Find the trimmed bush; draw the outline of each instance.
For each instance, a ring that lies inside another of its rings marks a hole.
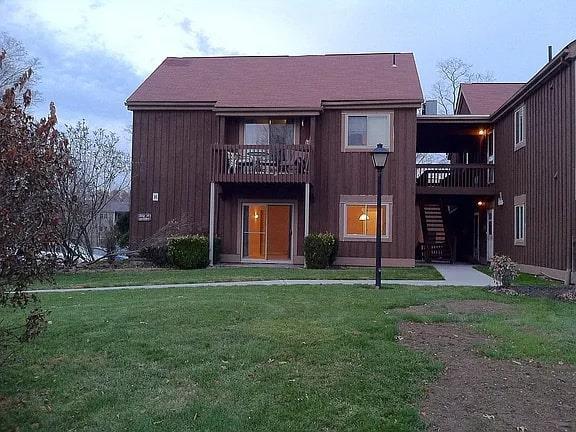
[[[316,233],[306,236],[304,243],[304,251],[306,267],[318,269],[325,268],[332,266],[336,258],[338,251],[338,239],[332,233]]]
[[[147,246],[139,250],[139,254],[141,257],[149,261],[158,266],[164,267],[169,265],[168,251],[166,245],[156,245],[152,246]]]
[[[518,275],[518,267],[516,263],[512,261],[510,257],[502,255],[494,255],[491,260],[490,264],[490,268],[492,272],[492,276],[494,280],[498,282],[501,286],[505,287],[509,287]]]
[[[172,237],[168,239],[168,255],[171,263],[177,267],[183,269],[195,269],[204,268],[209,265],[209,240],[207,236],[199,235],[188,235],[186,236]]]

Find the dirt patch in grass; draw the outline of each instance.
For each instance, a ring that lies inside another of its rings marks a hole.
[[[489,291],[496,293],[512,295],[524,295],[534,297],[548,298],[558,300],[576,302],[576,289],[572,286],[567,286],[516,286],[505,288],[495,287],[491,287]]]
[[[488,300],[450,300],[448,301],[436,302],[428,304],[418,305],[394,310],[398,312],[421,315],[454,314],[473,314],[471,313],[485,314],[504,313],[512,310],[512,306],[507,304],[497,302]]]
[[[476,349],[478,345],[490,343],[490,338],[477,333],[468,326],[449,324],[400,323],[400,341],[406,347],[432,355],[445,364],[445,370],[439,380],[431,384],[421,407],[421,414],[430,431],[576,431],[576,368],[566,365],[544,365],[536,362],[496,360],[481,356]]]

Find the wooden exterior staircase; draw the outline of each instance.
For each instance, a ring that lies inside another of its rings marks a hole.
[[[446,216],[446,210],[441,203],[424,203],[420,205],[422,229],[424,241],[420,246],[421,255],[425,262],[440,261],[445,261],[454,262],[445,224]]]

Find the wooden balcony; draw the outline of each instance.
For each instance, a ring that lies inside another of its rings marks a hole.
[[[267,145],[216,145],[213,148],[212,168],[214,182],[256,183],[311,183],[312,150],[313,146],[308,144],[302,145],[285,145],[281,146]]]
[[[416,164],[416,194],[423,194],[469,195],[492,195],[495,193],[494,182],[494,165],[486,164]]]

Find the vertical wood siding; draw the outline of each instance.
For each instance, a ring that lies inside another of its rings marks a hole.
[[[217,135],[216,116],[210,111],[133,111],[132,183],[130,227],[130,240],[133,247],[138,245],[140,241],[150,236],[173,219],[179,219],[184,213],[198,224],[199,229],[207,232],[209,217],[208,213],[211,160],[211,149]],[[151,222],[138,222],[138,213],[152,213]],[[153,202],[151,196],[155,192],[159,192],[159,202]]]
[[[218,137],[218,120],[211,111],[134,111],[133,157],[131,217],[131,242],[133,246],[153,234],[171,220],[178,219],[185,213],[198,224],[199,229],[208,231],[209,182],[211,177],[211,150]],[[316,157],[314,161],[310,216],[311,232],[329,231],[339,235],[339,211],[340,195],[374,195],[376,190],[376,174],[368,153],[341,153],[341,110],[328,110],[318,119],[315,145]],[[383,257],[414,258],[415,236],[415,172],[416,118],[414,109],[401,109],[394,112],[394,153],[390,156],[384,175],[384,194],[393,195],[393,209],[392,220],[393,242],[383,244]],[[304,185],[221,184],[217,204],[217,235],[222,238],[222,254],[237,254],[239,237],[238,199],[296,201],[297,207],[296,255],[303,255],[304,201]],[[374,257],[374,242],[342,242],[339,255],[347,257]],[[238,120],[228,119],[225,140],[238,141]],[[138,213],[152,213],[151,222],[138,222]],[[159,202],[152,202],[152,192],[159,192]],[[306,124],[300,132],[306,136],[310,125]]]
[[[341,124],[342,112],[338,110],[324,110],[319,119],[315,145],[314,180],[312,191],[310,218],[310,231],[339,233],[339,211],[340,195],[376,195],[376,173],[369,153],[341,152]],[[396,109],[394,113],[394,151],[389,157],[384,173],[383,195],[393,195],[392,232],[392,242],[382,244],[383,258],[414,258],[415,250],[415,164],[416,138],[416,113],[414,109]],[[375,242],[340,241],[339,256],[346,257],[375,257]]]
[[[495,131],[496,190],[502,192],[504,205],[495,207],[495,252],[511,256],[518,263],[556,269],[565,270],[569,259],[571,237],[570,226],[574,226],[574,148],[576,144],[575,127],[575,72],[573,63],[552,77],[524,101],[526,108],[526,146],[514,152],[514,108],[496,122]],[[526,194],[526,246],[514,246],[514,196]]]

